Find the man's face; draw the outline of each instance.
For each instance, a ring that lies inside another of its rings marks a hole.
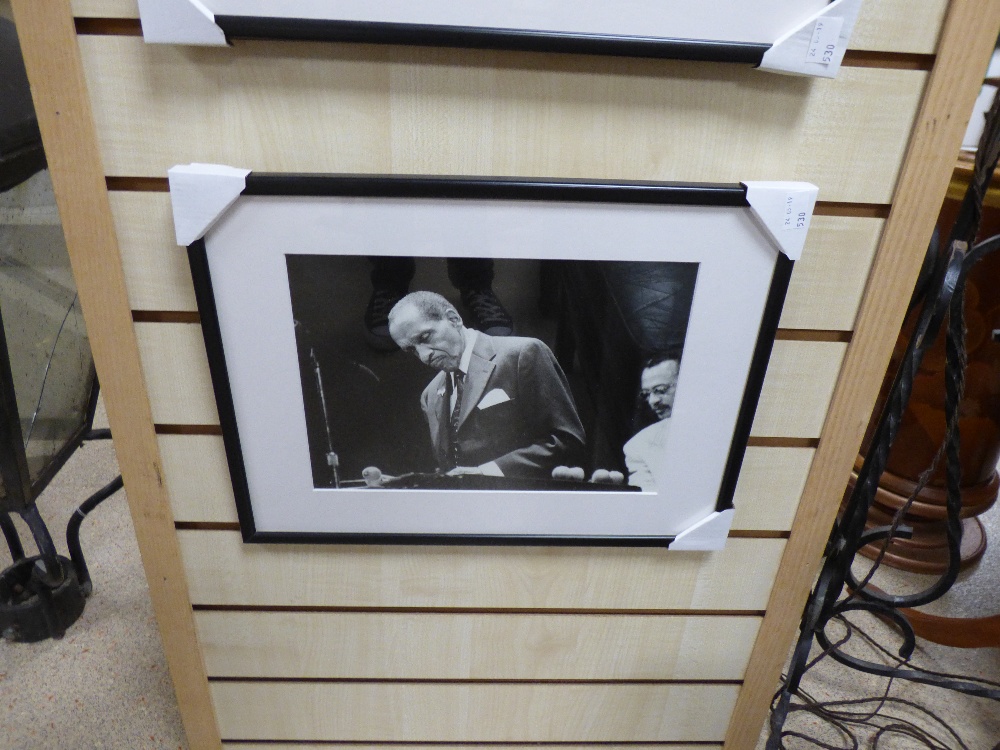
[[[662,420],[671,416],[679,369],[678,361],[668,360],[645,369],[641,375],[641,388],[640,395],[648,404],[655,414],[658,420]]]
[[[447,312],[445,319],[437,320],[428,319],[414,306],[407,305],[394,316],[390,325],[390,335],[401,349],[414,355],[423,363],[438,370],[454,371],[459,368],[464,345],[461,318],[452,311]]]

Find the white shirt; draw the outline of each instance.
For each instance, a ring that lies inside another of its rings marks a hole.
[[[463,375],[467,376],[471,360],[473,349],[479,333],[475,329],[463,328],[464,346],[458,369]],[[455,386],[454,372],[449,372],[448,375],[451,380],[451,392],[449,408],[449,413],[453,413],[457,399],[457,389]]]

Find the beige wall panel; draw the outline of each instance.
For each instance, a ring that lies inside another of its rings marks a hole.
[[[716,552],[670,552],[665,550],[604,548],[290,545],[244,544],[236,531],[178,531],[194,604],[214,605],[289,606],[668,610],[689,609],[758,611],[764,608],[785,541],[780,539],[729,539],[724,550]]]
[[[732,617],[427,614],[236,612],[197,611],[198,635],[210,677],[528,680],[741,680],[760,624],[759,617]]]
[[[217,436],[190,435],[159,435],[158,440],[164,475],[170,497],[174,520],[184,522],[238,522],[234,496],[222,437]]]
[[[141,358],[155,423],[204,425],[219,423],[201,326],[196,324],[136,323],[136,330]]]
[[[947,0],[921,0],[918,4],[908,0],[865,0],[850,45],[851,49],[928,53],[934,52],[937,35],[947,4]],[[71,0],[75,16],[138,18],[138,8],[136,0]]]
[[[82,36],[80,41],[107,174],[165,177],[169,166],[193,161],[247,164],[258,170],[377,172],[390,171],[388,47],[317,44],[248,44],[257,54],[248,54],[244,48],[206,48],[166,45],[146,45],[140,37]]]
[[[851,330],[874,252],[884,221],[876,219],[818,216],[813,219],[806,247],[794,270],[781,321],[781,327],[829,330]],[[191,311],[197,310],[186,253],[175,245],[169,197],[166,193],[113,192],[110,196],[123,257],[130,302],[133,309]]]
[[[779,325],[783,328],[849,331],[854,328],[854,322],[877,245],[885,221],[881,219],[813,216],[807,240],[801,259],[795,265]]]
[[[732,529],[737,530],[790,530],[812,461],[815,450],[806,448],[782,448],[748,447],[744,459],[734,497],[735,514]]]
[[[755,436],[793,437],[810,438],[819,436],[847,347],[845,343],[794,341],[776,341],[773,349],[751,433]]]
[[[185,522],[237,522],[235,503],[222,438],[217,436],[183,435],[160,435],[158,439],[164,474],[175,520]],[[739,530],[789,530],[815,450],[802,448],[771,448],[749,447],[746,454],[734,500],[736,511],[733,528]]]
[[[169,194],[149,192],[110,192],[109,196],[121,253],[130,306],[135,310],[196,311],[197,307],[186,250],[176,244]]]
[[[327,44],[245,43],[222,49],[145,45],[141,38],[84,36],[79,38],[108,175],[163,176],[172,164],[195,161],[220,162],[266,171],[440,173],[718,181],[797,179],[817,183],[822,200],[887,203],[891,198],[902,153],[926,77],[926,72],[845,67],[836,81],[765,75],[745,66],[612,58]]]
[[[627,741],[711,741],[723,738],[739,687],[734,685],[669,685],[515,684],[269,683],[217,682],[210,685],[223,738],[231,739],[478,742]]]
[[[948,4],[948,0],[921,0],[917,2],[910,0],[863,0],[858,20],[849,45],[851,49],[931,54],[936,50],[939,32]]]
[[[519,59],[497,54],[485,67],[472,66],[466,52],[406,52],[412,63],[393,66],[393,170],[406,173],[468,173],[733,182],[750,179],[795,179],[816,183],[822,200],[886,203],[891,199],[895,178],[926,74],[919,71],[843,69],[836,81],[776,76],[763,79],[759,71],[739,66],[685,62],[541,57]],[[892,113],[870,103],[891,98]]]
[[[802,437],[810,438],[818,436],[846,345],[842,343],[777,341],[774,347],[752,434],[759,436]],[[155,423],[161,424],[185,424],[206,425],[219,424],[200,325],[181,323],[135,323]]]

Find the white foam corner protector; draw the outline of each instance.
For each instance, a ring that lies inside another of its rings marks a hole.
[[[199,0],[138,0],[141,23],[144,39],[148,43],[161,43],[212,46],[227,46],[228,42],[223,31],[215,22],[214,13]]]
[[[836,77],[849,43],[859,12],[862,0],[835,0],[797,28],[780,37],[765,53],[759,68],[771,71],[790,74],[832,78]]]
[[[742,183],[746,189],[746,196],[754,216],[781,252],[794,261],[801,257],[818,194],[818,188],[810,183],[798,182],[764,181],[758,182],[751,181]]]
[[[250,170],[210,164],[177,165],[167,170],[177,243],[182,246],[187,246],[204,236],[226,210],[239,198],[246,186],[246,178]]]
[[[727,540],[735,511],[731,509],[714,512],[701,521],[679,534],[669,546],[669,550],[706,551],[714,551],[723,549]]]

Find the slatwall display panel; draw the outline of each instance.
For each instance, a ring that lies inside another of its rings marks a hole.
[[[751,435],[802,438],[818,437],[846,347],[843,342],[777,341],[774,346]],[[155,423],[174,425],[219,425],[201,327],[197,324],[144,322],[135,325]]]
[[[197,160],[272,171],[469,174],[708,181],[791,179],[817,183],[820,201],[803,258],[795,268],[737,492],[733,534],[721,552],[583,548],[248,545],[241,542],[221,437],[211,434],[219,425],[198,323],[140,322],[134,325],[153,412],[162,467],[218,725],[227,748],[383,747],[393,741],[444,749],[477,743],[512,750],[552,741],[563,747],[721,747],[747,667],[814,456],[919,105],[946,1],[865,0],[844,69],[834,81],[769,75],[744,66],[575,56],[287,42],[238,42],[229,50],[145,45],[138,36],[84,35],[78,39],[106,175],[114,178],[110,196],[131,306],[141,320],[197,320],[185,252],[174,244],[168,196],[161,191],[167,167]],[[77,16],[136,18],[135,0],[70,0]]]
[[[802,258],[796,263],[780,325],[784,328],[851,331],[877,242],[884,224],[884,219],[819,215],[814,217]],[[130,303],[135,310],[176,311],[193,311],[197,310],[186,254],[175,245],[169,199],[167,193],[116,191],[110,197],[126,273]]]
[[[214,435],[166,434],[158,437],[164,477],[168,487],[175,521],[187,523],[237,524],[238,520],[222,438]],[[733,528],[737,530],[790,530],[795,511],[815,452],[813,448],[777,447],[751,447],[747,450],[734,497],[736,511]]]
[[[193,604],[210,606],[380,608],[523,609],[654,612],[701,610],[749,613],[763,610],[785,542],[781,539],[729,539],[724,550],[713,552],[684,552],[623,548],[593,548],[244,544],[236,531],[180,530],[178,534]]]
[[[726,182],[750,179],[803,180],[817,184],[824,201],[888,203],[927,75],[925,71],[844,67],[836,80],[770,75],[742,66],[674,61],[312,43],[247,42],[223,49],[147,45],[138,37],[83,36],[79,39],[105,166],[108,175],[162,177],[174,163],[219,162],[265,171],[512,175]]]
[[[947,0],[923,0],[916,4],[909,0],[864,0],[850,45],[851,50],[869,50],[893,52],[930,54],[934,51],[941,22],[947,7]],[[72,0],[73,13],[79,17],[102,18],[139,18],[137,0]]]
[[[209,673],[217,677],[250,678],[497,680],[741,680],[761,619],[755,616],[607,615],[476,613],[266,612],[198,611],[195,618]]]

